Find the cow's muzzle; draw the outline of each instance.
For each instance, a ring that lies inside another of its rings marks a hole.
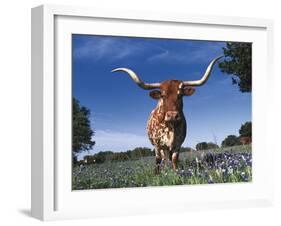
[[[175,122],[180,120],[180,118],[181,120],[180,115],[178,111],[168,111],[165,116],[165,121],[170,122]]]

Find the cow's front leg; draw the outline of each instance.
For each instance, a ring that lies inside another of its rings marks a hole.
[[[179,153],[178,152],[174,152],[172,155],[172,166],[174,171],[176,171],[177,167]]]
[[[169,151],[165,149],[161,149],[161,152],[160,150],[162,160],[161,161],[163,166],[167,166],[168,165],[169,157]]]
[[[157,155],[156,155],[155,159],[156,163],[156,169],[155,170],[156,174],[159,174],[160,172],[160,167],[162,159],[161,156]]]
[[[155,151],[155,160],[156,166],[155,173],[158,174],[160,173],[160,166],[162,161],[161,152],[160,153],[159,149],[156,148]]]

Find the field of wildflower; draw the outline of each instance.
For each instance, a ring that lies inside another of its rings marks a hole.
[[[175,173],[169,165],[163,168],[159,174],[155,174],[155,162],[154,157],[144,157],[133,161],[113,162],[107,162],[100,164],[79,165],[73,166],[72,185],[72,190],[94,189],[113,188],[136,187],[159,186],[191,184],[202,184],[225,183],[248,182],[252,181],[252,157],[251,146],[244,145],[226,148],[221,148],[214,150],[186,152],[180,153],[180,160],[178,165],[178,169]]]

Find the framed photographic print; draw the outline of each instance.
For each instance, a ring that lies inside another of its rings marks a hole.
[[[272,168],[272,150],[268,147],[266,119],[271,106],[269,97],[272,81],[272,21],[261,19],[169,14],[157,14],[150,12],[129,12],[72,7],[45,5],[32,9],[32,216],[43,220],[139,214],[200,209],[269,205],[273,199],[273,184],[266,172]]]

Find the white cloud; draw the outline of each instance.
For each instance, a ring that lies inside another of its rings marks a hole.
[[[120,41],[120,40],[109,37],[105,37],[101,38],[97,38],[89,39],[91,40],[85,42],[80,46],[74,49],[74,57],[77,58],[90,58],[93,60],[99,60],[106,59],[111,61],[113,60],[120,59],[141,53],[143,49],[141,44],[139,43],[135,43],[131,42],[128,40]]]
[[[142,135],[135,134],[109,130],[96,130],[93,139],[96,143],[93,148],[93,150],[86,151],[79,154],[78,155],[78,160],[82,160],[85,155],[94,154],[101,151],[108,151],[119,152],[124,151],[131,150],[137,147],[147,147],[153,149],[153,147],[150,143],[148,138],[146,134]]]
[[[158,53],[149,57],[146,61],[153,63],[157,62],[172,63],[180,63],[189,64],[199,62],[203,62],[203,63],[211,61],[213,58],[223,54],[222,47],[225,45],[222,43],[218,43],[212,42],[214,43],[210,43],[202,45],[199,48],[193,49],[188,45],[184,48],[179,51],[175,50],[173,51],[169,51],[165,49],[163,49]]]
[[[104,151],[108,150],[115,151],[124,151],[138,147],[148,147],[152,148],[152,147],[146,134],[142,135],[121,132],[117,131],[105,130],[96,130],[95,133],[94,139],[96,143],[94,147],[94,152]]]
[[[149,62],[153,62],[158,61],[167,60],[168,58],[171,54],[168,50],[163,49],[161,52],[154,55],[153,55],[147,59]]]
[[[74,48],[74,58],[89,58],[95,61],[98,60],[103,60],[112,61],[126,58],[139,56],[145,53],[147,54],[147,62],[156,63],[183,63],[188,64],[198,62],[207,62],[218,55],[222,54],[222,48],[225,44],[221,42],[203,42],[202,45],[196,45],[200,47],[194,48],[193,43],[187,42],[183,45],[181,49],[166,49],[163,45],[153,44],[153,42],[149,42],[143,41],[142,42],[127,38],[128,39],[120,39],[109,37],[94,37],[83,42],[79,47]],[[155,54],[148,54],[152,51]]]

